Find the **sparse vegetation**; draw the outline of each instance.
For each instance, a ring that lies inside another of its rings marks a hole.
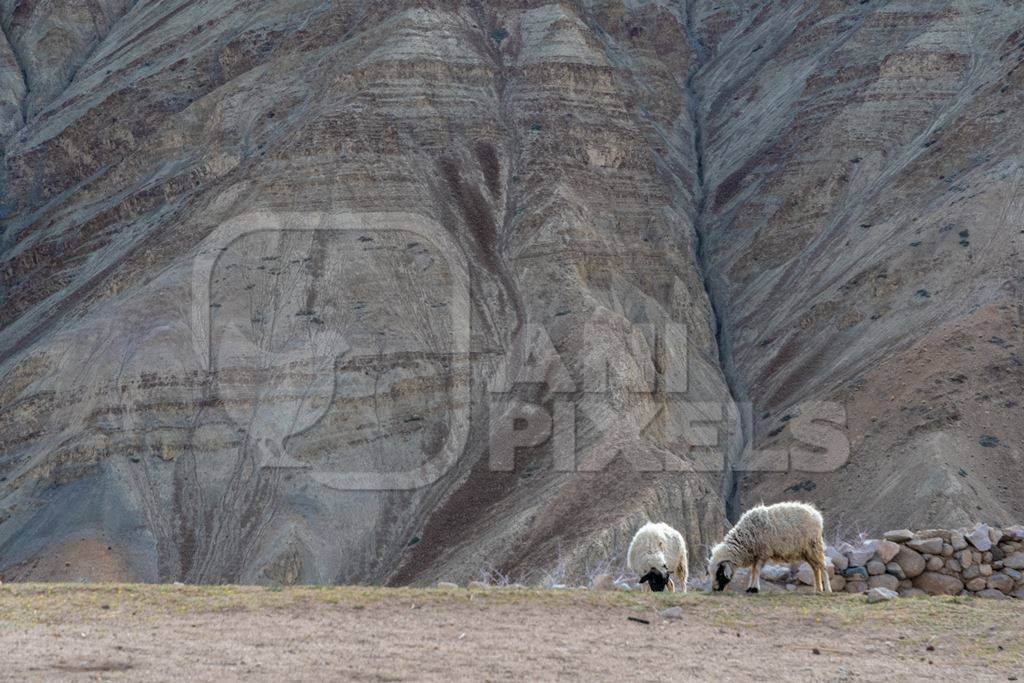
[[[130,672],[133,677],[187,675],[191,678],[233,678],[245,673],[293,678],[325,675],[348,677],[371,670],[383,678],[437,678],[441,669],[472,677],[516,672],[525,678],[555,667],[580,667],[599,678],[613,677],[630,666],[629,649],[643,646],[654,630],[677,645],[679,655],[665,663],[678,667],[699,660],[711,667],[706,675],[782,677],[813,666],[843,667],[862,676],[922,677],[930,671],[979,678],[1012,675],[1024,655],[1024,613],[1015,601],[999,603],[962,597],[908,598],[871,606],[858,595],[739,594],[667,593],[535,589],[389,588],[359,586],[266,588],[251,586],[8,584],[0,587],[0,651],[5,652],[5,673],[14,677],[73,671]],[[711,658],[698,654],[738,648],[748,656]],[[680,607],[685,617],[670,621],[660,615],[668,607]],[[529,658],[508,655],[529,650]]]

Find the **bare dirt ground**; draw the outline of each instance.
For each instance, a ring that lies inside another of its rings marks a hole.
[[[557,679],[638,680],[893,679],[1015,680],[1024,676],[1024,604],[955,598],[915,598],[868,606],[862,596],[652,594],[502,589],[482,590],[390,589],[351,587],[272,589],[231,586],[198,587],[186,586],[7,584],[0,587],[0,679],[181,680],[546,680]],[[680,604],[684,619],[662,619],[659,610]]]

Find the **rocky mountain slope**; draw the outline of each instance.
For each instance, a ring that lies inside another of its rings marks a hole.
[[[1024,308],[1024,175],[1021,122],[1024,22],[1018,2],[865,2],[775,4],[757,16],[745,11],[707,9],[700,22],[713,57],[701,70],[698,86],[706,124],[705,175],[708,198],[701,220],[709,237],[710,268],[722,281],[726,328],[738,379],[754,405],[755,439],[760,448],[774,449],[791,437],[784,423],[797,404],[816,398],[837,402],[845,408],[851,452],[847,465],[828,473],[757,474],[744,479],[748,500],[805,492],[847,531],[899,524],[930,526],[982,518],[1004,522],[1021,518],[1024,369],[1021,321]]]
[[[1024,10],[1010,2],[424,2],[3,0],[0,4],[0,130],[4,154],[0,191],[0,569],[11,577],[264,582],[424,582],[494,570],[516,575],[588,570],[622,549],[640,519],[661,517],[685,530],[698,562],[731,514],[751,500],[798,496],[824,506],[833,532],[897,526],[955,526],[975,517],[1003,524],[1021,516],[1022,285],[1021,94]],[[851,452],[827,472],[766,472],[757,449],[786,447],[811,425],[808,401],[834,401],[846,414]],[[510,463],[494,459],[504,440],[526,443]],[[569,435],[576,457],[559,449]],[[609,379],[590,385],[595,367]]]

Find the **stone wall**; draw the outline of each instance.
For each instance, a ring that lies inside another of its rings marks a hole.
[[[998,527],[978,523],[974,528],[951,530],[932,529],[919,531],[895,530],[885,532],[880,539],[861,539],[852,543],[843,542],[827,549],[832,590],[861,594],[873,588],[886,588],[898,592],[901,596],[924,595],[973,595],[981,598],[1002,599],[1009,597],[1024,599],[1024,526]],[[791,566],[767,565],[762,572],[762,590],[781,590],[810,591],[812,582],[810,567],[805,564]],[[744,590],[747,583],[744,575],[730,585],[735,590]]]

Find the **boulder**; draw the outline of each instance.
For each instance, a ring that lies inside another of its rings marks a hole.
[[[882,537],[886,540],[897,543],[904,543],[911,540],[915,537],[914,533],[907,529],[901,529],[899,530],[893,530],[885,532]]]
[[[969,580],[977,578],[981,576],[981,570],[980,565],[972,565],[966,568],[962,572],[962,578],[965,580]]]
[[[1024,578],[1024,574],[1016,569],[1010,568],[1003,566],[1002,573],[1008,576],[1016,582],[1021,582]]]
[[[856,580],[866,581],[868,574],[866,567],[857,566],[853,567],[849,567],[842,575],[849,581]]]
[[[969,550],[963,550],[954,555],[963,568],[971,567],[973,563],[973,553]]]
[[[943,543],[942,549],[940,553],[942,557],[952,557],[955,551],[952,545],[948,543]]]
[[[1014,580],[1008,575],[1001,573],[997,573],[987,578],[987,588],[998,590],[1004,593],[1008,593],[1012,592],[1014,585]]]
[[[929,538],[918,538],[907,542],[905,546],[917,552],[935,555],[940,554],[943,546],[943,540],[938,537],[933,537]]]
[[[827,558],[831,559],[833,565],[834,565],[836,572],[840,573],[844,571],[848,568],[849,564],[848,560],[842,552],[833,547],[826,548],[826,554]]]
[[[830,578],[830,585],[833,592],[839,592],[843,591],[846,585],[846,580],[840,573]]]
[[[899,579],[902,580],[907,578],[901,566],[896,562],[889,562],[886,566],[886,572],[895,576]]]
[[[966,582],[965,587],[968,591],[975,592],[985,589],[987,580],[983,577],[976,577],[978,578],[971,579]]]
[[[768,564],[763,566],[760,575],[762,579],[767,581],[782,582],[786,581],[790,578],[791,572],[790,567],[786,565]]]
[[[608,574],[598,574],[593,580],[590,586],[591,590],[604,591],[612,591],[616,590],[615,582],[612,576]]]
[[[993,546],[990,552],[993,561],[1000,561],[1005,560],[1006,554],[1001,548],[997,546]]]
[[[977,597],[985,599],[1003,600],[1007,599],[1007,595],[1000,591],[993,589],[985,589],[976,593]]]
[[[866,592],[867,588],[867,582],[862,580],[858,580],[856,581],[847,581],[844,587],[844,591],[848,593],[853,593],[857,594]]]
[[[991,547],[992,543],[989,533],[989,528],[987,524],[979,523],[970,531],[965,535],[968,542],[978,550],[982,552],[988,551]]]
[[[802,563],[797,570],[796,577],[799,582],[804,584],[813,586],[815,582],[814,579],[814,574],[812,569],[808,563]]]
[[[917,597],[927,596],[929,594],[923,590],[916,588],[911,587],[909,588],[901,588],[899,593],[902,598]]]
[[[926,566],[927,570],[932,571],[939,571],[944,567],[945,563],[942,557],[933,556],[926,559]]]
[[[867,596],[867,602],[870,604],[887,601],[898,598],[899,594],[893,590],[881,587],[876,587],[868,591]]]
[[[765,594],[786,592],[783,584],[767,581],[762,581],[760,584],[760,593]],[[747,583],[738,584],[734,590],[732,584],[736,582],[734,580],[727,589],[728,590],[736,592],[745,592],[747,588]]]
[[[962,550],[968,546],[966,539],[962,533],[958,531],[952,531],[950,534],[950,543],[956,552]]]
[[[1024,552],[1016,552],[1002,560],[1004,568],[1009,568],[1017,570],[1021,570],[1024,569]]]
[[[660,615],[663,619],[674,620],[682,619],[685,615],[682,607],[678,606],[673,606],[661,611]]]
[[[867,563],[866,568],[869,576],[873,576],[880,575],[885,573],[885,565],[880,559],[873,559]]]
[[[735,571],[733,578],[727,586],[725,591],[732,592],[744,592],[748,588],[750,577],[750,568],[740,568]]]
[[[1019,599],[1024,599],[1024,585],[1015,589],[1011,595],[1013,597]]]
[[[994,573],[991,565],[987,564],[983,564],[979,566],[980,575],[985,577],[990,576]]]
[[[455,583],[451,582],[444,581],[440,581],[436,584],[436,588],[441,589],[451,590],[458,589],[459,585]]]
[[[1014,525],[1003,529],[1004,536],[1018,540],[1024,540],[1024,525]]]
[[[878,542],[876,550],[878,556],[884,564],[892,561],[898,553],[900,549],[899,544],[888,540],[883,540]]]
[[[948,558],[945,563],[945,567],[950,571],[954,573],[959,573],[963,570],[958,560],[954,558]]]
[[[990,541],[993,546],[998,544],[1002,540],[1003,536],[1003,531],[998,528],[989,528],[989,535]]]
[[[849,561],[849,566],[854,567],[862,567],[875,556],[877,541],[870,540],[865,542],[859,547],[853,548],[845,553]]]
[[[937,537],[941,539],[945,542],[950,542],[951,538],[951,533],[949,530],[941,529],[930,529],[926,530],[920,530],[915,533],[915,538],[920,539],[927,539]]]
[[[964,584],[958,578],[934,572],[926,572],[914,578],[914,587],[922,590],[930,594],[939,595],[955,595],[964,589]]]
[[[474,590],[485,590],[491,587],[489,584],[479,581],[470,581],[467,585],[467,589]],[[551,586],[553,589],[560,586]],[[565,586],[561,586],[562,588],[567,587]]]
[[[882,588],[894,591],[898,589],[900,581],[894,576],[890,574],[880,574],[882,575],[871,576],[868,580],[868,589]]]
[[[912,579],[922,574],[926,568],[926,561],[920,554],[906,546],[902,546],[894,560],[902,569],[906,577]]]

